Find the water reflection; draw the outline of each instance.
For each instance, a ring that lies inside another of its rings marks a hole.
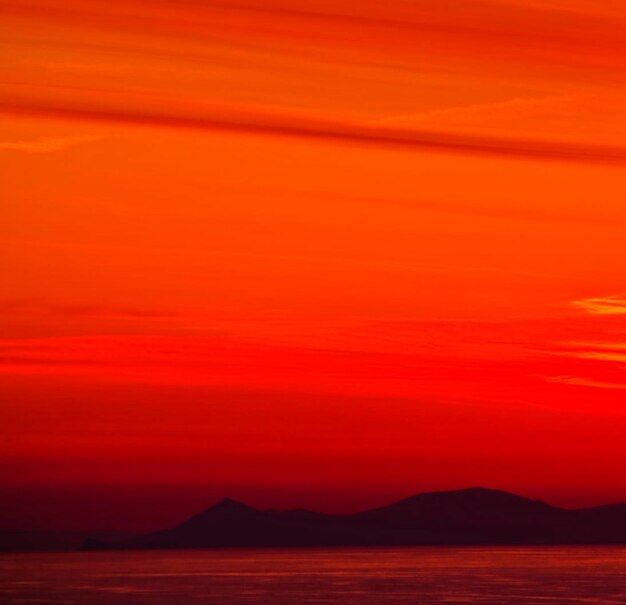
[[[0,601],[8,603],[127,604],[168,604],[177,603],[303,605],[331,603],[348,605],[481,604],[513,605],[582,604],[623,605],[626,601],[626,547],[550,547],[546,548],[457,548],[357,549],[220,550],[3,555],[0,559]]]

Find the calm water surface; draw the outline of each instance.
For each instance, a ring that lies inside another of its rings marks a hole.
[[[552,547],[548,548],[452,548],[364,549],[217,550],[0,555],[0,603],[133,604],[176,604],[199,603],[224,605],[255,604],[313,604],[414,605],[475,603],[504,605],[595,604],[626,605],[626,547]]]

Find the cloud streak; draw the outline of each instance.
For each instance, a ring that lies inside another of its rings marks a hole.
[[[626,164],[626,147],[504,137],[472,135],[390,127],[368,123],[326,120],[307,115],[276,113],[255,109],[215,109],[180,111],[130,109],[104,105],[59,104],[47,101],[0,98],[0,114],[15,117],[37,117],[60,120],[83,121],[97,123],[220,132],[281,137],[421,152],[483,156],[494,156],[503,158],[603,164],[619,166]]]
[[[555,376],[551,377],[546,377],[547,382],[555,383],[594,388],[611,389],[626,389],[626,384],[600,381],[581,377],[569,376]]]
[[[11,315],[44,316],[61,317],[71,319],[79,319],[83,318],[94,319],[131,321],[181,321],[185,316],[174,313],[149,309],[132,308],[116,306],[44,303],[36,301],[18,301],[9,300],[0,302],[0,316]]]
[[[562,355],[582,359],[620,363],[626,362],[626,344],[619,342],[574,342],[572,343],[565,343],[557,352]]]
[[[528,54],[552,61],[565,60],[581,63],[623,65],[623,35],[620,21],[601,12],[602,7],[590,6],[577,11],[570,6],[534,6],[528,3],[519,3],[467,0],[450,10],[449,3],[418,0],[411,2],[389,2],[379,6],[375,3],[359,3],[349,0],[295,2],[247,0],[242,1],[158,3],[153,0],[107,1],[95,0],[91,2],[32,0],[27,3],[8,0],[3,4],[6,13],[23,17],[60,21],[82,27],[89,26],[103,29],[128,30],[143,34],[206,39],[207,34],[227,35],[231,39],[253,39],[271,47],[289,48],[302,46],[307,48],[357,46],[361,49],[392,54],[403,54],[404,49],[422,50],[424,40],[431,42],[428,51],[449,56],[456,53],[460,40],[466,49],[482,55],[497,47],[499,54],[528,61]]]
[[[72,136],[70,137],[40,137],[34,140],[22,141],[10,141],[0,142],[0,151],[14,151],[32,153],[47,153],[65,150],[79,144],[100,140],[103,137],[97,136]]]

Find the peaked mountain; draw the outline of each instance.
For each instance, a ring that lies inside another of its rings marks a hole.
[[[392,545],[553,544],[626,543],[626,503],[586,509],[568,510],[503,491],[481,488],[470,488],[461,490],[418,494],[383,507],[349,515],[333,515],[301,510],[260,510],[227,498],[174,527],[113,544],[107,544],[93,540],[84,542],[85,549],[118,548],[169,548],[291,546],[359,546]]]

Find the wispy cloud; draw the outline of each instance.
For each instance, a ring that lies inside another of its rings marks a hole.
[[[557,95],[548,97],[532,98],[514,98],[497,102],[473,104],[451,107],[412,114],[406,114],[391,116],[379,120],[380,123],[389,124],[401,124],[405,125],[416,124],[454,125],[467,123],[471,124],[499,118],[514,119],[557,112],[561,114],[574,102],[580,102],[582,95],[573,95],[567,96]]]
[[[610,296],[584,299],[579,301],[574,301],[572,304],[576,307],[581,309],[589,313],[599,315],[617,315],[626,314],[626,294],[619,294]]]
[[[440,108],[414,113],[394,115],[382,118],[379,122],[383,124],[408,127],[413,126],[448,129],[475,129],[489,127],[498,130],[544,133],[548,124],[553,128],[559,123],[565,126],[573,121],[577,121],[576,136],[583,140],[585,135],[597,137],[599,132],[606,137],[608,126],[615,132],[615,124],[620,122],[625,113],[626,99],[622,93],[588,93],[525,97],[517,96],[503,100],[469,104]],[[565,137],[572,134],[564,132]]]
[[[583,359],[621,363],[626,363],[626,343],[616,342],[571,342],[564,343],[556,351],[558,354],[576,358]]]
[[[607,350],[592,350],[588,351],[581,351],[573,355],[584,359],[589,359],[601,361],[605,361],[621,363],[626,363],[626,351],[623,352]]]
[[[85,135],[85,136],[51,137],[40,137],[34,140],[10,141],[0,142],[0,151],[14,151],[32,153],[47,153],[59,151],[84,143],[96,141],[103,138],[98,136]]]
[[[553,376],[549,377],[545,377],[545,381],[552,383],[568,384],[568,385],[594,388],[611,389],[626,389],[626,383],[616,383],[600,381],[583,377],[567,376]]]

